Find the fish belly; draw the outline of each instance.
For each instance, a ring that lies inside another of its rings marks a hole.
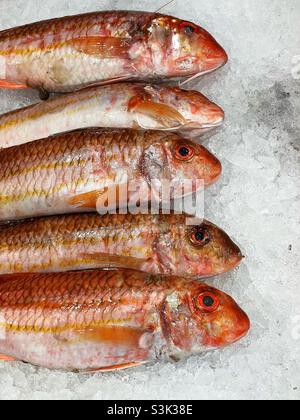
[[[154,357],[154,353],[148,348],[129,348],[124,344],[111,344],[85,340],[80,340],[80,334],[71,332],[63,334],[24,332],[0,332],[0,353],[8,355],[19,361],[27,362],[33,365],[50,369],[56,369],[70,371],[85,371],[109,368],[113,369],[119,366],[134,363],[145,363],[151,361]],[[143,341],[147,344],[148,336],[141,336],[141,346],[143,346]]]
[[[8,56],[6,60],[6,78],[13,82],[24,83],[34,88],[41,88],[49,92],[70,92],[94,84],[108,81],[129,73],[126,71],[127,61],[123,59],[111,57],[107,58],[94,55],[89,55],[78,52],[70,46],[58,49],[43,50],[30,54]]]

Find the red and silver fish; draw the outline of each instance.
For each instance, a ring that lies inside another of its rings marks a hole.
[[[186,215],[109,215],[101,216],[95,213],[49,217],[20,222],[0,227],[0,274],[31,272],[53,272],[110,267],[135,269],[153,274],[170,275],[176,275],[188,278],[199,278],[210,277],[224,273],[235,268],[242,261],[242,254],[239,248],[229,237],[226,233],[211,223],[204,221],[196,226],[187,226]]]
[[[178,277],[162,278],[134,271],[108,270],[49,274],[23,274],[0,277],[0,351],[2,360],[21,360],[42,367],[75,371],[111,370],[122,369],[159,360],[179,360],[190,355],[224,347],[237,341],[246,335],[250,327],[250,320],[231,297],[204,284],[196,282],[187,282]]]
[[[107,11],[54,19],[7,30],[0,33],[0,87],[14,89],[30,87],[52,92],[67,92],[79,89],[90,85],[125,80],[150,80],[172,78],[190,78],[210,72],[224,65],[228,59],[226,52],[207,31],[196,25],[176,18],[155,13],[124,11]]]
[[[172,186],[170,197],[176,200],[197,191],[202,185],[197,186],[192,180],[202,180],[205,187],[219,179],[222,168],[220,162],[205,148],[177,135],[158,131],[147,131],[100,129],[90,129],[66,133],[14,147],[0,150],[0,221],[13,220],[41,216],[91,211],[95,211],[97,206],[101,201],[102,209],[110,196],[114,201],[112,209],[108,206],[108,210],[126,207],[139,202],[141,206],[155,199],[157,204],[162,202],[161,187],[167,180]],[[183,192],[187,179],[192,181]]]
[[[59,133],[82,128],[98,127],[145,129],[152,129],[178,132],[187,137],[194,137],[222,125],[224,118],[224,111],[197,91],[188,91],[164,86],[137,84],[120,84],[90,88],[63,96],[52,98],[47,101],[8,113],[0,117],[0,148],[10,147],[50,136]]]

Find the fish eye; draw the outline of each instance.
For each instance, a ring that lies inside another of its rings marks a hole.
[[[188,145],[181,145],[179,146],[178,146],[175,152],[175,157],[179,160],[183,161],[187,161],[193,158],[195,152],[194,148]]]
[[[198,246],[202,246],[200,247],[207,245],[211,240],[211,238],[209,233],[206,228],[199,226],[201,227],[197,227],[192,231],[191,240],[192,244]]]
[[[189,36],[195,33],[196,31],[196,26],[195,26],[191,23],[183,23],[181,26],[181,28],[185,34],[185,35]]]
[[[219,306],[220,305],[219,300],[215,295],[209,292],[204,292],[198,296],[197,302],[200,309],[204,310],[208,312],[214,312]]]
[[[186,35],[190,35],[194,33],[195,32],[195,28],[193,26],[189,25],[187,25],[186,27],[185,25],[184,31]]]

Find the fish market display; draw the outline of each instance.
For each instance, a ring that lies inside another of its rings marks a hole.
[[[195,91],[187,91],[176,88],[167,87],[156,85],[130,84],[121,84],[90,88],[70,94],[53,98],[48,101],[8,113],[0,117],[0,148],[5,148],[47,137],[51,135],[81,128],[100,127],[143,129],[159,129],[179,132],[186,137],[197,136],[221,125],[224,119],[224,111],[201,94]]]
[[[0,277],[0,352],[5,360],[16,359],[49,368],[77,371],[106,370],[120,369],[163,359],[179,360],[192,354],[220,348],[232,344],[246,335],[251,324],[248,318],[231,297],[206,285],[196,282],[187,282],[178,277],[163,278],[134,271],[105,270],[80,272],[39,274],[22,274]]]
[[[200,278],[213,276],[224,273],[234,268],[241,262],[242,253],[225,232],[214,225],[206,221],[196,226],[186,226],[186,215],[111,215],[101,216],[95,213],[62,216],[56,216],[31,220],[0,227],[0,274],[23,272],[40,272],[63,271],[107,267],[115,267],[130,268],[154,274],[171,275]]]
[[[181,213],[190,209],[183,197],[192,201],[194,194],[216,182],[222,173],[221,162],[205,148],[189,139],[221,125],[224,120],[224,110],[197,92],[152,83],[181,79],[181,86],[224,65],[228,59],[226,52],[207,31],[193,23],[157,13],[125,11],[107,11],[59,18],[0,31],[0,89],[39,89],[41,98],[50,100],[0,115],[0,361],[21,361],[44,368],[86,372],[119,370],[161,360],[178,361],[192,355],[225,347],[245,337],[250,328],[250,319],[229,295],[195,280],[226,273],[239,265],[243,257],[239,248],[224,231],[206,220],[192,224],[185,214],[176,214],[176,204],[181,203]],[[50,93],[67,93],[50,99]]]
[[[185,180],[203,180],[206,187],[217,180],[221,173],[221,163],[203,147],[176,135],[162,132],[150,131],[91,129],[66,133],[45,139],[6,149],[0,150],[0,221],[13,220],[40,216],[91,211],[95,211],[98,203],[104,208],[108,200],[108,210],[112,201],[120,208],[138,202],[141,206],[147,204],[153,196],[159,204],[161,200],[161,185],[166,180],[173,184],[171,199],[182,198],[185,194],[189,195],[197,190],[197,185],[193,182],[183,191]],[[109,201],[110,196],[115,199]]]
[[[224,65],[228,59],[226,52],[207,31],[196,25],[176,18],[155,13],[124,11],[110,11],[108,12],[98,12],[44,21],[6,30],[0,33],[0,87],[14,89],[30,87],[49,92],[70,92],[93,84],[106,83],[128,80],[159,80],[167,78],[191,78],[213,71]]]

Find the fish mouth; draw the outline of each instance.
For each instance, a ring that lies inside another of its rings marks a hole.
[[[247,314],[243,311],[241,310],[240,314],[238,315],[238,319],[237,326],[235,331],[234,336],[229,342],[229,344],[232,344],[237,342],[247,336],[251,328],[251,323],[250,319]]]
[[[217,120],[213,122],[209,123],[200,123],[193,121],[189,121],[185,124],[183,126],[184,128],[193,129],[208,129],[216,127],[216,128],[221,126],[224,122],[224,116],[219,116],[221,117]]]
[[[205,130],[213,128],[217,128],[223,125],[224,121],[224,118],[219,118],[221,119],[213,123],[209,123],[203,124],[199,127],[193,126],[195,127],[190,127],[188,128],[193,128],[197,129],[198,128],[203,128],[201,129]]]
[[[219,128],[224,124],[221,123],[219,124],[214,124],[210,126],[210,125],[201,126],[199,125],[194,127],[192,126],[186,125],[182,127],[178,127],[178,130],[187,138],[194,139],[203,135],[215,129],[215,130]],[[176,131],[176,130],[177,129],[173,130]]]
[[[226,65],[228,60],[224,62],[225,61],[216,61],[212,59],[208,62],[211,64],[216,63],[210,68],[202,70],[199,72],[191,76],[179,83],[179,87],[181,88],[188,84],[189,83],[205,75],[210,74],[218,70]]]
[[[187,79],[184,80],[179,83],[179,87],[182,88],[186,85],[193,81],[198,79],[199,78],[216,70],[217,69],[213,69],[209,70],[204,70],[197,73],[189,77],[187,73]]]
[[[210,73],[211,72],[218,70],[223,67],[228,63],[229,59],[227,54],[224,50],[224,52],[221,57],[215,58],[207,59],[206,64],[210,65],[209,66],[209,67],[206,71]]]
[[[225,118],[224,115],[217,120],[213,122],[209,123],[200,123],[193,121],[189,121],[185,124],[180,127],[181,130],[185,130],[194,131],[196,136],[198,132],[200,134],[218,128],[220,128],[224,123]]]
[[[240,250],[234,257],[231,257],[230,261],[229,261],[223,265],[218,274],[221,275],[226,274],[238,268],[242,262],[245,258],[245,257]]]

